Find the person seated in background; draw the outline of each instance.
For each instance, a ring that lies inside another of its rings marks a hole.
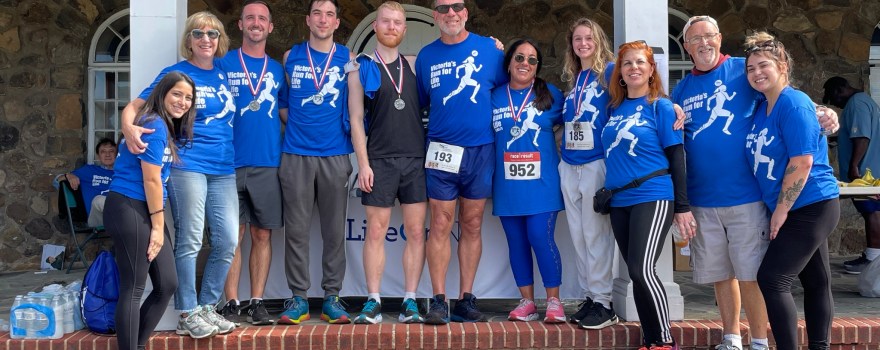
[[[95,152],[98,164],[88,164],[67,173],[57,175],[52,183],[55,188],[60,188],[60,181],[65,180],[69,182],[71,189],[76,190],[82,185],[83,202],[88,216],[88,225],[94,227],[103,225],[103,210],[107,192],[114,173],[113,169],[117,154],[117,143],[109,138],[102,138],[95,147]]]

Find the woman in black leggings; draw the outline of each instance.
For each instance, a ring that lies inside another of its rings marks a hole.
[[[763,200],[772,214],[770,221],[770,244],[758,272],[757,280],[765,300],[777,350],[797,350],[797,308],[791,293],[791,286],[795,278],[799,278],[805,290],[804,308],[809,349],[828,349],[830,329],[833,316],[833,302],[830,287],[830,274],[827,239],[839,220],[839,190],[828,160],[828,147],[826,137],[822,135],[815,114],[815,106],[806,94],[788,86],[792,61],[783,44],[767,33],[759,32],[747,37],[746,71],[749,82],[753,88],[765,95],[766,100],[757,107],[753,117],[753,127],[747,138],[747,156],[763,195]]]
[[[144,349],[149,338],[162,316],[177,286],[177,277],[172,248],[164,243],[170,239],[164,221],[164,204],[167,193],[164,185],[169,175],[171,162],[177,160],[177,148],[185,143],[181,140],[191,139],[195,109],[191,108],[196,85],[186,74],[171,71],[156,86],[136,118],[137,125],[156,131],[150,134],[144,134],[141,139],[148,145],[144,153],[135,155],[121,141],[114,175],[105,205],[104,224],[114,241],[115,258],[119,271],[119,299],[115,316],[118,350]],[[153,284],[153,289],[141,307],[140,302],[148,274]]]

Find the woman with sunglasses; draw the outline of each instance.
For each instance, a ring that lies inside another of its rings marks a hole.
[[[165,183],[169,176],[171,164],[180,161],[179,148],[190,142],[196,113],[192,107],[196,89],[194,82],[184,73],[173,71],[165,75],[157,84],[137,114],[136,125],[153,129],[153,133],[144,135],[143,140],[149,145],[143,154],[133,154],[125,147],[120,147],[115,165],[115,171],[105,205],[104,224],[114,243],[115,259],[119,268],[119,298],[115,318],[118,349],[124,350],[145,348],[148,339],[163,315],[169,301],[175,292],[178,282],[170,239],[164,220],[164,202],[167,195]],[[153,286],[150,295],[140,304],[148,274]]]
[[[568,48],[565,54],[562,79],[570,82],[570,93],[566,96],[563,110],[564,128],[561,150],[562,162],[558,165],[569,230],[577,258],[577,280],[583,290],[584,300],[569,320],[586,329],[600,329],[617,323],[618,319],[611,306],[614,238],[608,216],[597,213],[592,209],[592,197],[605,183],[605,162],[600,140],[600,133],[608,119],[607,108],[610,94],[606,90],[614,66],[612,53],[603,29],[595,22],[586,18],[580,18],[571,25],[567,36]]]
[[[559,90],[535,75],[540,72],[542,56],[536,44],[528,39],[521,39],[511,45],[503,59],[510,81],[492,91],[493,126],[495,138],[495,169],[493,183],[493,215],[499,216],[507,238],[511,269],[522,296],[520,303],[509,315],[509,319],[515,321],[532,321],[538,318],[534,297],[533,265],[532,250],[537,260],[547,297],[546,323],[566,322],[564,309],[559,299],[562,271],[560,254],[553,237],[558,212],[563,209],[563,204],[557,167],[559,162],[553,130],[554,126],[561,123],[563,96]]]
[[[828,145],[815,116],[815,106],[806,94],[790,86],[792,59],[783,44],[767,33],[759,32],[746,38],[746,72],[749,84],[767,98],[757,106],[753,119],[753,127],[747,138],[746,155],[770,213],[770,244],[758,271],[757,280],[765,300],[772,331],[779,350],[798,349],[797,326],[797,310],[791,291],[794,278],[798,277],[806,291],[804,301],[808,349],[828,349],[830,330],[833,314],[833,302],[830,287],[830,271],[827,239],[839,220],[839,189],[828,159]]]
[[[214,63],[215,58],[224,57],[230,44],[222,23],[216,16],[208,12],[198,12],[187,18],[179,52],[185,60],[164,69],[152,84],[125,108],[122,115],[122,126],[129,152],[142,153],[145,146],[140,137],[146,129],[132,125],[136,111],[143,106],[144,101],[164,75],[171,71],[180,71],[190,76],[196,82],[195,123],[190,144],[180,150],[180,161],[172,165],[168,189],[175,230],[175,259],[179,284],[175,297],[175,308],[181,312],[176,333],[201,338],[232,332],[236,325],[217,314],[214,307],[219,301],[238,240],[238,202],[233,161],[232,123],[236,110],[232,94],[226,84],[226,75]],[[211,250],[204,269],[200,294],[196,295],[196,257],[201,249],[207,215]]]
[[[601,141],[605,151],[607,173],[604,187],[610,190],[620,190],[611,198],[610,218],[615,238],[631,277],[635,302],[643,333],[644,349],[678,349],[670,332],[667,297],[663,284],[656,273],[656,265],[673,219],[679,230],[689,237],[693,235],[696,224],[688,206],[682,132],[672,130],[676,118],[672,102],[665,97],[651,48],[643,41],[621,44],[610,82],[611,104],[608,121],[602,131]]]

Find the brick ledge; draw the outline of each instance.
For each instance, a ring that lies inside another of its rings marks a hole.
[[[504,322],[453,324],[443,326],[411,325],[390,323],[375,325],[317,325],[242,327],[227,335],[201,340],[178,336],[171,332],[157,332],[151,339],[147,349],[156,350],[192,350],[321,349],[473,349],[637,349],[641,342],[639,323],[626,322],[600,330],[580,330],[570,324],[546,325],[540,322]],[[832,328],[832,350],[880,350],[880,318],[847,317],[835,319]],[[8,333],[0,333],[0,350],[63,349],[116,349],[115,338],[111,336],[99,336],[86,331],[78,331],[61,339],[53,340],[11,340]],[[720,342],[722,331],[720,320],[689,320],[672,324],[672,333],[683,349],[710,349]],[[805,349],[804,320],[800,320],[799,335],[801,348]],[[748,338],[748,324],[741,324],[743,337]]]

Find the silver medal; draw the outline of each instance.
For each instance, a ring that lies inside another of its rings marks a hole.
[[[515,137],[519,135],[521,130],[520,129],[518,126],[513,126],[510,130],[511,135]]]
[[[250,110],[255,112],[259,110],[260,109],[260,105],[256,100],[252,100],[249,104],[248,107]]]
[[[398,110],[403,110],[405,106],[405,101],[400,98],[399,98],[394,101],[394,107]]]
[[[317,105],[321,105],[322,104],[324,100],[324,96],[320,94],[316,94],[313,98],[313,102]]]

